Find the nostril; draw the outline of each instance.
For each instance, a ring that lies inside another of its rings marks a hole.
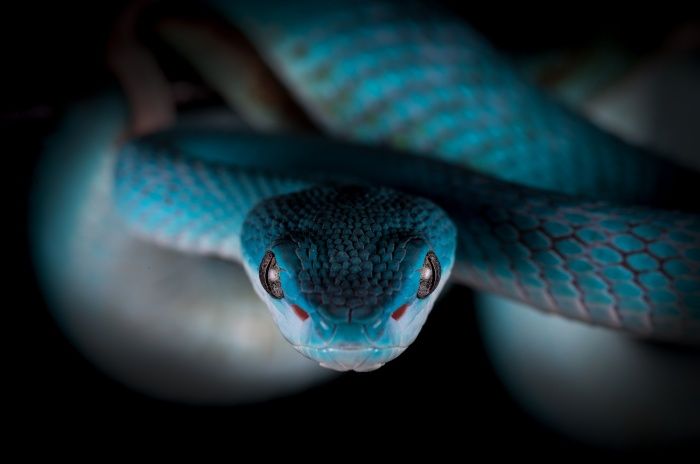
[[[309,318],[309,314],[304,310],[296,304],[292,304],[291,307],[296,316],[303,321],[304,321]]]
[[[391,316],[393,319],[398,321],[404,314],[408,308],[409,304],[404,304],[394,311]]]

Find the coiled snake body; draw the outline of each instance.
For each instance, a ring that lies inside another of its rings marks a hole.
[[[396,357],[414,340],[445,283],[450,280],[508,297],[545,311],[647,337],[682,342],[696,342],[700,337],[700,217],[690,195],[697,176],[600,131],[529,86],[466,25],[442,12],[418,4],[322,2],[306,1],[264,7],[220,2],[220,11],[239,25],[317,123],[343,142],[291,136],[267,136],[198,129],[175,129],[132,140],[121,149],[114,172],[114,196],[118,213],[133,233],[175,249],[240,261],[285,337],[303,354],[335,370],[371,370]],[[357,145],[347,141],[387,145],[403,151]]]

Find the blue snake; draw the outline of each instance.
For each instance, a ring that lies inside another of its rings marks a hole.
[[[196,128],[175,128],[131,140],[120,149],[113,173],[116,211],[135,235],[190,254],[211,255],[239,262],[285,338],[302,354],[335,370],[370,371],[397,357],[415,339],[448,280],[504,296],[547,312],[647,338],[694,344],[700,339],[700,217],[694,196],[698,175],[599,130],[527,83],[470,28],[444,11],[418,3],[368,2],[299,2],[261,6],[219,2],[219,11],[240,27],[307,112],[335,140],[291,135],[264,135]]]

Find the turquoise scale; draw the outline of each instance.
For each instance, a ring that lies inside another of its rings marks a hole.
[[[476,174],[468,169],[414,155],[331,142],[323,139],[251,136],[237,133],[175,130],[134,141],[121,152],[117,172],[117,197],[123,214],[135,230],[185,250],[241,259],[240,244],[229,239],[239,236],[244,221],[259,202],[330,182],[355,182],[384,185],[427,198],[445,210],[457,226],[457,255],[452,277],[476,289],[502,294],[549,312],[555,312],[568,317],[664,339],[696,340],[700,323],[697,310],[700,266],[696,253],[700,248],[700,218],[694,214],[627,206],[623,208],[600,201],[585,201],[550,192],[522,187]],[[379,156],[388,169],[376,169]],[[164,217],[177,217],[164,227]],[[343,156],[323,156],[331,151]],[[279,146],[294,147],[280,152]]]
[[[579,118],[527,84],[476,34],[465,25],[432,6],[428,7],[412,2],[401,6],[388,2],[323,2],[307,1],[290,5],[283,2],[264,8],[238,2],[221,4],[220,9],[248,33],[320,124],[334,134],[367,142],[384,143],[469,166],[503,179],[537,187],[621,201],[661,201],[658,193],[670,192],[678,180],[687,181],[685,173],[650,155],[617,140]]]
[[[133,141],[122,152],[118,162],[116,190],[121,213],[137,232],[183,250],[242,260],[251,269],[257,269],[263,246],[248,236],[253,252],[240,249],[242,228],[265,230],[259,204],[272,206],[300,198],[327,183],[354,183],[385,186],[427,199],[451,218],[458,234],[451,278],[478,290],[500,294],[549,312],[650,337],[680,341],[700,340],[700,219],[691,192],[697,191],[698,177],[604,133],[528,85],[469,28],[441,11],[416,4],[305,1],[262,6],[248,3],[221,3],[221,10],[242,27],[320,126],[342,139],[371,144],[390,145],[404,152],[307,138],[255,136],[233,133],[174,130]],[[362,267],[344,257],[324,271],[317,264],[302,272],[334,273]],[[301,275],[298,294],[311,291],[305,274]],[[389,282],[387,263],[375,263],[379,274]],[[308,249],[301,262],[318,262]],[[324,311],[318,303],[310,311],[313,318]],[[297,219],[309,225],[311,217]],[[382,258],[394,252],[382,249]]]

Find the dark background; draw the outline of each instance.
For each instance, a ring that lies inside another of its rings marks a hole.
[[[439,438],[430,448],[438,455],[445,451],[459,451],[454,457],[532,451],[562,453],[564,457],[594,454],[619,454],[623,450],[593,449],[569,439],[535,421],[516,405],[498,380],[486,356],[473,311],[463,310],[471,295],[468,289],[454,288],[439,302],[418,340],[404,355],[371,375],[349,374],[298,395],[241,407],[195,407],[154,400],[127,389],[96,369],[61,335],[40,293],[28,255],[27,208],[33,169],[44,139],[58,120],[63,108],[76,98],[99,89],[111,80],[104,68],[104,44],[121,2],[79,2],[67,5],[62,2],[25,2],[4,13],[0,123],[8,168],[2,172],[12,213],[9,226],[12,260],[6,260],[10,284],[19,297],[8,302],[4,312],[4,339],[10,342],[4,357],[12,370],[4,381],[17,390],[5,398],[16,412],[9,419],[18,441],[29,453],[53,438],[73,449],[101,443],[105,450],[118,449],[133,442],[161,441],[164,451],[203,439],[207,447],[227,449],[226,459],[236,459],[250,436],[263,440],[262,454],[282,451],[303,456],[310,454],[329,460],[338,453],[322,450],[329,445],[342,453],[353,448],[363,451],[369,443],[389,452],[409,452],[428,443],[427,436]],[[529,53],[555,48],[580,47],[603,35],[641,52],[658,47],[673,29],[689,22],[684,12],[582,13],[574,5],[525,14],[517,11],[504,16],[505,5],[495,5],[490,12],[473,12],[456,2],[447,2],[500,47],[512,53]],[[641,455],[688,450],[694,443],[677,443],[662,449],[645,447],[629,451]]]

